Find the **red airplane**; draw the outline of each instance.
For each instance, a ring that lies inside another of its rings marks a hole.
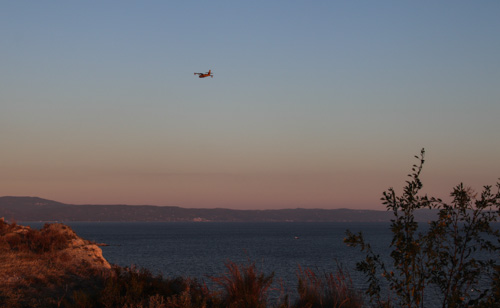
[[[213,74],[211,74],[211,70],[210,70],[206,73],[194,73],[194,75],[199,75],[199,78],[202,78],[209,77],[209,76],[213,78]]]

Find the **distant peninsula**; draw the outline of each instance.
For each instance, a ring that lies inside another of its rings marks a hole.
[[[141,222],[389,222],[393,213],[385,211],[344,209],[306,209],[302,208],[271,210],[240,210],[220,208],[207,209],[201,208],[185,208],[173,206],[132,205],[81,205],[67,204],[36,197],[24,197],[6,196],[0,198],[0,217],[22,221],[88,221]],[[417,214],[417,219],[421,221],[428,221],[434,214],[430,211],[424,211]]]

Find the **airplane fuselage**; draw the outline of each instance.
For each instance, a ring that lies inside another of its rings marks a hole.
[[[213,77],[212,73],[211,75],[211,70],[210,70],[206,73],[194,73],[195,75],[198,74],[199,76],[199,78],[211,77]]]

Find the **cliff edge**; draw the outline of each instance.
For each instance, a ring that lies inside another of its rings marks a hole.
[[[103,256],[102,251],[96,244],[78,237],[70,227],[63,224],[46,224],[42,229],[38,230],[25,226],[20,226],[15,223],[9,224],[0,217],[0,302],[1,306],[16,307],[59,306],[67,296],[73,293],[83,286],[94,283],[102,277],[111,273],[111,266]],[[53,302],[39,302],[49,300]]]

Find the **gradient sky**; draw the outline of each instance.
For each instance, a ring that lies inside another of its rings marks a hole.
[[[426,148],[426,162],[422,176],[425,192],[444,199],[460,181],[480,191],[483,185],[494,185],[500,175],[500,1],[402,1],[0,1],[0,195],[35,196],[73,204],[143,204],[191,207],[222,207],[239,209],[322,208],[385,209],[379,199],[389,186],[400,192],[421,148]],[[198,79],[193,73],[213,70],[214,78]]]

